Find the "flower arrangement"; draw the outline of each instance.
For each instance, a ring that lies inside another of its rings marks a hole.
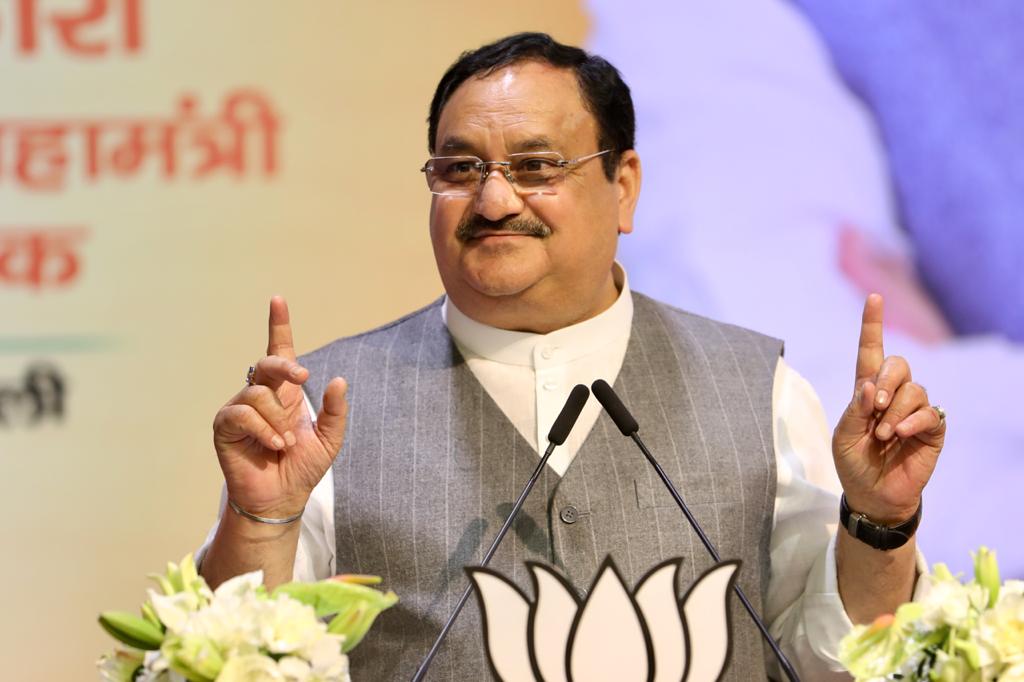
[[[1001,585],[997,561],[994,553],[983,547],[974,556],[974,578],[963,584],[942,564],[936,564],[931,574],[924,576],[927,591],[921,601],[903,604],[894,614],[880,617],[869,626],[857,626],[840,643],[840,660],[858,681],[891,680],[954,682],[1024,682],[1024,581],[1010,579]]]
[[[141,606],[142,617],[120,611],[100,614],[100,626],[126,646],[98,660],[101,679],[110,682],[257,682],[262,681],[301,682],[349,682],[347,653],[359,643],[379,613],[398,601],[393,592],[382,593],[368,586],[381,581],[373,576],[341,576],[315,583],[287,583],[269,592],[262,586],[262,572],[247,573],[227,581],[212,591],[198,572],[190,554],[177,565],[169,563],[165,575],[150,575],[161,590],[149,590],[149,599]]]

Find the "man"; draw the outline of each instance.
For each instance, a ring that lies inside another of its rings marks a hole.
[[[478,561],[533,466],[544,435],[572,384],[601,378],[614,383],[723,556],[744,560],[738,581],[810,679],[822,679],[834,665],[835,641],[852,622],[867,622],[911,597],[917,568],[913,535],[923,489],[935,465],[946,425],[902,359],[883,357],[880,297],[869,297],[864,312],[854,395],[833,436],[833,456],[849,510],[895,531],[879,530],[883,542],[912,536],[896,549],[879,550],[841,529],[832,544],[826,525],[836,521],[837,501],[808,485],[790,445],[809,393],[781,360],[779,341],[690,315],[629,292],[625,275],[614,262],[618,234],[630,233],[641,177],[629,90],[608,63],[538,34],[520,34],[465,54],[444,74],[431,106],[426,177],[433,196],[429,230],[447,298],[377,330],[328,345],[296,362],[286,304],[279,298],[271,302],[268,356],[259,361],[248,386],[218,412],[213,431],[229,502],[202,558],[202,572],[213,585],[245,570],[263,569],[268,586],[299,576],[310,579],[339,571],[379,572],[402,599],[353,654],[353,674],[368,679],[406,679],[413,673],[466,583],[461,567]],[[605,554],[612,554],[630,584],[665,557],[684,556],[683,588],[711,564],[648,468],[592,402],[542,477],[491,565],[526,586],[525,559],[554,564],[584,591]],[[471,605],[453,630],[428,679],[481,679],[487,677],[477,610]],[[764,649],[745,613],[732,603],[732,661],[726,679],[764,679]],[[301,387],[316,405],[313,423]]]

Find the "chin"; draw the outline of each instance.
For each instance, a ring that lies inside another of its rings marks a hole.
[[[541,263],[529,262],[533,259],[524,258],[522,253],[517,257],[476,259],[463,268],[464,278],[471,288],[480,294],[491,297],[515,296],[529,289],[539,282],[547,274]]]
[[[472,278],[468,280],[470,287],[479,294],[489,297],[506,297],[519,295],[528,289],[536,283],[536,279],[517,277],[504,277],[491,275],[481,278]]]

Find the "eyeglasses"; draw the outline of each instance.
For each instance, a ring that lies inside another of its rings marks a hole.
[[[569,171],[587,161],[614,151],[608,149],[567,161],[559,152],[545,151],[510,154],[507,161],[484,161],[474,156],[431,157],[419,171],[424,172],[430,193],[446,196],[472,196],[480,189],[492,170],[491,166],[497,166],[507,180],[520,195],[530,195],[539,194],[554,195]]]

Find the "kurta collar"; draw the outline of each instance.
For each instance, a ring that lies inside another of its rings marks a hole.
[[[582,322],[545,334],[511,331],[486,325],[470,318],[456,308],[447,295],[442,306],[442,316],[449,330],[460,349],[485,359],[505,364],[537,368],[570,362],[595,352],[617,340],[628,339],[632,321],[633,303],[625,270],[616,262],[613,267],[613,276],[620,293],[614,304],[598,315]]]

